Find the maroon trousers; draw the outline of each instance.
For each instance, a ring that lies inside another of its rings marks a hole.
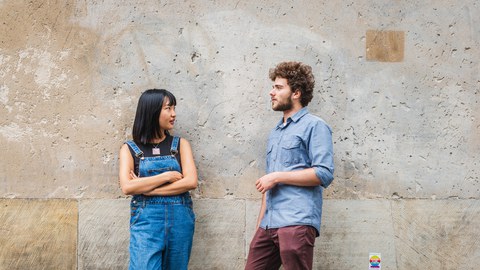
[[[283,264],[284,270],[312,269],[314,244],[316,236],[316,231],[314,227],[308,226],[289,226],[276,229],[266,229],[258,228],[252,241],[250,247],[245,270],[268,270],[273,269],[277,270]]]

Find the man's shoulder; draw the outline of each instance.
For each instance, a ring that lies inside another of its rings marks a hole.
[[[306,113],[302,119],[306,122],[308,122],[313,124],[317,124],[324,125],[328,127],[329,127],[328,123],[322,118],[320,116],[310,113]]]

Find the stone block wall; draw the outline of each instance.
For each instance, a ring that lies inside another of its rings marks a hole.
[[[118,186],[118,149],[129,138],[137,100],[143,90],[154,87],[170,89],[177,97],[177,121],[174,133],[189,140],[192,145],[199,174],[199,187],[193,193],[197,219],[190,269],[242,269],[258,213],[260,195],[252,184],[264,173],[266,136],[281,116],[270,109],[268,70],[280,61],[290,60],[301,61],[312,66],[316,79],[316,91],[308,110],[328,121],[333,131],[336,170],[334,183],[325,191],[324,213],[321,236],[316,240],[314,269],[368,269],[369,252],[382,253],[382,269],[475,269],[480,262],[479,240],[480,66],[480,5],[475,1],[290,1],[75,1],[0,1],[0,251],[0,269],[127,269],[129,198],[122,195]]]

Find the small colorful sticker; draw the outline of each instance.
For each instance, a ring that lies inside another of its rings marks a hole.
[[[381,254],[379,253],[369,253],[369,270],[372,269],[378,270],[381,269]]]

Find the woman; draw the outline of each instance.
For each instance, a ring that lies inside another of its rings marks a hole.
[[[124,194],[133,196],[131,202],[130,237],[130,269],[187,269],[193,238],[195,218],[192,208],[192,202],[189,192],[197,187],[197,174],[191,147],[188,141],[183,138],[174,137],[168,132],[173,129],[176,116],[175,110],[176,100],[173,94],[163,89],[152,89],[144,92],[139,99],[132,132],[133,141],[129,141],[121,147],[119,159],[119,179],[121,188]]]

